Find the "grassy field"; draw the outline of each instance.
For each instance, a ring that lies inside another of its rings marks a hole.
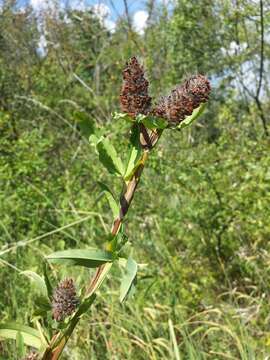
[[[266,359],[270,348],[268,323],[269,301],[268,272],[269,256],[267,241],[269,232],[267,198],[269,170],[268,143],[247,139],[244,129],[236,132],[214,144],[204,140],[200,145],[187,129],[183,134],[168,131],[150,158],[126,222],[127,235],[134,248],[134,257],[139,263],[138,283],[133,298],[124,304],[119,304],[118,281],[114,271],[99,293],[96,305],[82,321],[65,351],[63,358],[70,359],[224,359]],[[52,251],[70,248],[104,245],[104,235],[110,231],[111,215],[97,185],[97,180],[111,182],[111,178],[98,166],[93,148],[71,129],[66,143],[59,143],[57,133],[50,138],[46,137],[46,126],[22,133],[23,142],[16,143],[16,151],[0,161],[5,181],[1,199],[1,255],[1,285],[2,289],[1,310],[3,321],[13,319],[29,324],[36,294],[27,278],[19,273],[27,269],[42,272],[42,259]],[[75,278],[78,288],[90,278],[92,272],[61,266],[57,272],[58,279],[68,276]],[[14,347],[2,343],[2,359],[16,358]],[[120,140],[120,148],[126,144],[120,139],[127,129],[120,123],[113,126],[119,131],[111,132],[112,137]],[[25,151],[28,138],[38,143],[36,152]],[[6,244],[13,245],[12,251],[6,249]],[[119,186],[115,183],[115,193],[119,192]]]

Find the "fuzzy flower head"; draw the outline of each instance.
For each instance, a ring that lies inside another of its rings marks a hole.
[[[144,76],[144,69],[139,63],[136,57],[132,57],[127,64],[126,68],[123,71],[123,82],[121,91],[120,96],[120,102],[122,111],[129,114],[131,117],[135,117],[138,114],[146,114],[150,111],[151,103],[151,98],[148,94],[148,87],[149,83]]]
[[[202,75],[194,75],[187,80],[181,85],[172,90],[169,96],[163,97],[154,109],[152,113],[156,116],[161,117],[167,120],[169,124],[169,126],[173,126],[177,125],[187,117],[191,115],[194,109],[195,109],[208,100],[211,89],[210,83],[206,77]]]
[[[71,315],[76,309],[79,303],[79,301],[76,295],[76,291],[75,286],[73,280],[68,278],[59,283],[55,290],[54,290],[52,303],[53,317],[56,321],[63,321],[66,317]]]

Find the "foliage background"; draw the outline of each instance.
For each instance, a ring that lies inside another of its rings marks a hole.
[[[196,125],[181,132],[167,131],[151,157],[128,216],[127,232],[134,246],[134,256],[141,265],[135,297],[123,305],[119,305],[117,278],[113,276],[101,290],[96,306],[83,320],[65,351],[63,359],[268,359],[270,351],[269,311],[270,216],[269,199],[270,182],[269,124],[270,6],[269,1],[237,0],[233,1],[181,0],[170,2],[146,1],[148,19],[143,34],[134,29],[128,1],[125,13],[117,19],[115,31],[108,31],[103,20],[90,10],[69,9],[64,12],[55,4],[37,15],[30,6],[19,12],[17,2],[5,0],[0,13],[0,225],[0,312],[2,321],[13,320],[30,324],[35,301],[35,290],[20,271],[28,269],[41,272],[44,255],[61,249],[92,246],[102,247],[111,225],[111,217],[105,201],[101,199],[97,181],[113,181],[98,164],[95,152],[80,134],[79,125],[82,119],[104,129],[116,143],[119,152],[125,154],[129,127],[120,121],[111,123],[111,112],[119,109],[118,96],[121,83],[121,71],[127,59],[134,54],[144,63],[151,86],[151,94],[157,98],[189,75],[198,72],[207,74],[213,85],[212,97],[206,112]],[[89,277],[89,272],[76,269],[59,269],[58,277],[71,276],[76,278],[78,289]],[[16,359],[16,349],[13,343],[0,342],[0,359]],[[37,51],[42,33],[47,41],[44,54]],[[119,184],[114,184],[116,194],[120,191]]]

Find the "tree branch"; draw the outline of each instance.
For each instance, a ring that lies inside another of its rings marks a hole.
[[[256,93],[256,98],[260,99],[259,98],[262,85],[263,74],[264,70],[264,17],[263,4],[263,0],[260,0],[260,29],[261,27],[260,35],[261,39],[260,37],[260,64],[259,77],[259,81]]]

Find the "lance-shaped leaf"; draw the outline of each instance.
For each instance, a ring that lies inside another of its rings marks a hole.
[[[116,201],[112,192],[107,185],[103,183],[98,181],[98,183],[102,190],[104,194],[105,195],[111,209],[114,216],[115,217],[117,217],[119,213],[119,207],[117,202]]]
[[[137,166],[142,154],[142,148],[139,140],[140,134],[138,125],[135,124],[132,129],[131,131],[130,144],[130,150],[127,164],[125,174],[125,180],[128,180],[132,175],[136,169]]]
[[[146,128],[151,129],[158,129],[162,130],[166,128],[168,126],[168,122],[164,119],[162,118],[149,115],[138,114],[136,118],[137,121],[143,123]]]
[[[188,126],[198,118],[203,112],[206,106],[206,104],[204,103],[197,108],[193,111],[191,115],[187,117],[182,121],[180,123],[177,127],[177,129],[181,129]]]
[[[126,263],[125,272],[125,274],[123,278],[122,279],[120,289],[120,302],[122,302],[126,299],[130,292],[134,284],[136,278],[137,270],[137,263],[130,257],[129,257]]]
[[[52,299],[53,293],[53,287],[50,280],[48,270],[48,266],[47,262],[44,262],[43,265],[43,269],[44,279],[47,291],[47,292],[49,299]]]
[[[16,335],[16,345],[18,357],[21,358],[25,355],[25,348],[22,333],[18,331]]]
[[[30,327],[14,323],[6,323],[4,324],[0,324],[0,338],[7,339],[13,339],[18,341],[19,337],[24,344],[31,346],[37,349],[41,349],[42,343],[39,332],[35,329]],[[19,333],[20,335],[17,334]]]
[[[91,286],[88,290],[86,296],[86,298],[88,298],[92,296],[99,288],[102,284],[110,270],[112,265],[113,264],[108,262],[102,266],[99,270],[99,273],[96,281],[93,282]]]
[[[117,234],[114,235],[109,233],[107,241],[106,250],[114,253],[116,252],[118,253],[128,240],[128,238],[124,230],[124,226],[125,225],[121,224],[120,228]]]
[[[181,359],[177,342],[176,335],[175,333],[173,324],[171,319],[170,318],[168,322],[170,335],[172,341],[174,353],[175,354],[175,358],[176,360],[180,360]]]
[[[120,120],[124,120],[130,122],[134,122],[134,120],[131,116],[126,113],[123,113],[116,112],[112,113],[112,120],[116,121]]]
[[[113,256],[111,252],[104,251],[97,249],[72,249],[68,250],[56,252],[47,256],[48,261],[56,264],[60,264],[75,265],[82,266],[90,268],[95,268],[105,263],[113,261]]]
[[[106,169],[112,174],[118,174],[122,176],[124,175],[124,167],[122,162],[120,158],[119,158],[115,149],[108,138],[104,138],[98,142],[96,146],[97,149],[99,154],[99,159]]]

